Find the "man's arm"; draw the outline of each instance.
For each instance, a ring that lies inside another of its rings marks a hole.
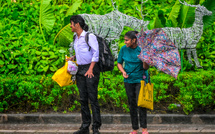
[[[88,70],[85,74],[86,77],[87,75],[89,79],[90,78],[94,77],[93,71],[94,65],[95,67],[96,62],[91,62],[90,66]]]

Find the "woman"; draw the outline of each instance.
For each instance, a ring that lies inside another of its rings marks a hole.
[[[147,129],[147,113],[145,108],[139,107],[137,106],[137,102],[139,91],[141,86],[140,82],[146,75],[146,79],[143,79],[147,82],[148,73],[147,69],[150,67],[145,63],[144,63],[137,57],[140,53],[141,52],[141,48],[137,45],[137,39],[136,34],[139,32],[135,31],[130,31],[125,34],[124,39],[124,43],[127,44],[123,46],[120,51],[118,57],[118,63],[117,65],[120,71],[121,71],[124,78],[124,83],[128,99],[129,106],[132,125],[132,127],[133,131],[129,133],[132,134],[137,134],[138,132],[139,127],[138,122],[138,112],[137,112],[139,109],[139,115],[140,127],[142,127],[142,134],[148,134]],[[124,69],[123,66],[123,61],[125,64]]]

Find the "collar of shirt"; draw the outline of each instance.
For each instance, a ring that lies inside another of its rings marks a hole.
[[[83,30],[80,36],[81,37],[85,37],[85,36],[87,32],[84,30]],[[76,40],[78,37],[76,32],[76,34]]]

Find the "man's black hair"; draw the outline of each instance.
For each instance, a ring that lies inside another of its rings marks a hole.
[[[89,28],[87,24],[86,25],[84,18],[83,20],[82,16],[78,15],[73,15],[75,16],[71,16],[70,21],[70,22],[74,22],[74,24],[80,23],[79,24],[83,30],[88,31],[88,27]]]

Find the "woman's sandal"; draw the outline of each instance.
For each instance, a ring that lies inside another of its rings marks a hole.
[[[135,132],[133,131],[128,134],[137,134],[139,132]]]
[[[142,134],[149,134],[147,131],[146,132],[142,132]]]

